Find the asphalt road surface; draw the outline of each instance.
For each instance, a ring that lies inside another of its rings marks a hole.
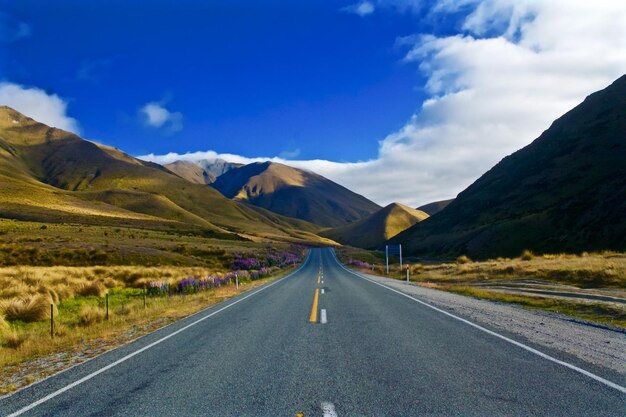
[[[479,415],[622,416],[626,415],[626,391],[618,376],[586,368],[555,352],[520,344],[441,311],[345,270],[336,260],[331,249],[314,249],[301,269],[287,277],[251,291],[202,312],[0,400],[0,415],[69,416],[406,416]]]

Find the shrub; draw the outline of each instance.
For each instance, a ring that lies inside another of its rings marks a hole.
[[[89,326],[103,321],[105,317],[105,311],[101,308],[95,306],[87,305],[80,308],[79,314],[79,321],[81,325],[85,326]]]
[[[107,289],[102,283],[98,282],[92,282],[84,285],[79,289],[78,294],[82,296],[94,296],[101,297],[107,293]]]
[[[348,263],[350,264],[348,265],[353,265],[360,268],[369,269],[371,268],[371,265],[367,262],[360,260],[351,258]]]
[[[524,250],[521,255],[521,260],[525,261],[529,261],[533,259],[534,258],[534,254],[532,251],[528,250]]]
[[[33,297],[13,300],[11,300],[6,304],[4,314],[9,321],[20,320],[26,322],[32,322],[47,319],[50,317],[50,306],[52,303],[55,315],[58,313],[49,295],[40,294]]]
[[[457,261],[457,264],[464,264],[471,263],[472,261],[469,257],[465,255],[462,255],[458,257],[456,261]]]
[[[235,258],[233,262],[233,268],[236,270],[246,270],[257,269],[260,265],[259,261],[255,258]]]
[[[20,347],[27,340],[27,336],[14,330],[6,331],[2,336],[2,346],[7,348],[16,349]]]
[[[116,309],[115,313],[120,316],[125,316],[131,314],[134,310],[131,305],[123,304],[117,309]]]

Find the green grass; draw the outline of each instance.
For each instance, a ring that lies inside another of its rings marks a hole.
[[[447,285],[442,285],[435,288],[463,295],[478,298],[516,304],[529,309],[537,309],[556,312],[591,321],[626,328],[626,310],[615,308],[605,304],[591,302],[587,303],[573,302],[569,302],[557,299],[511,294],[485,290],[469,286]]]
[[[289,242],[270,242],[263,240],[255,242],[248,240],[226,240],[202,233],[182,230],[149,230],[130,227],[102,226],[75,224],[59,224],[0,219],[0,266],[17,266],[21,265],[42,266],[142,265],[147,266],[203,266],[218,270],[226,269],[232,262],[234,252],[264,251],[269,245],[278,249],[291,247]]]

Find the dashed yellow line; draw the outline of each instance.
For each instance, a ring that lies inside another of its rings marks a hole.
[[[320,289],[316,288],[314,296],[313,303],[310,315],[309,322],[313,323],[317,323],[318,309],[319,290]]]
[[[320,275],[318,274],[317,284],[319,285],[320,283]]]

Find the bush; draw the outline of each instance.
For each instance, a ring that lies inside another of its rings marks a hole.
[[[10,300],[6,305],[4,311],[6,317],[9,321],[20,320],[26,322],[31,322],[38,321],[50,318],[50,306],[52,303],[55,315],[57,314],[57,310],[48,294],[45,295],[41,294],[33,297],[14,300]]]
[[[92,282],[84,285],[79,289],[78,294],[82,296],[94,296],[101,297],[107,293],[107,289],[102,283],[98,282]]]
[[[532,251],[528,250],[524,250],[521,255],[521,260],[525,261],[529,261],[533,259],[534,258],[534,254]]]
[[[105,313],[104,309],[94,306],[87,305],[80,308],[79,314],[79,321],[81,325],[85,326],[89,326],[103,321],[105,317]]]
[[[456,261],[457,261],[457,264],[464,264],[471,263],[472,261],[470,258],[465,255],[462,255],[458,257]]]

